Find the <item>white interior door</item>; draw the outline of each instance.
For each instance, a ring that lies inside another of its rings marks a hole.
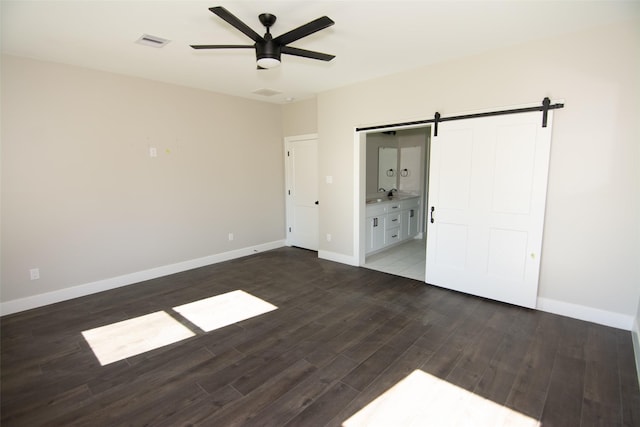
[[[315,135],[289,138],[285,141],[285,158],[287,182],[286,186],[287,214],[287,244],[290,245],[317,251],[319,243],[318,239],[319,233],[318,208],[318,172],[317,139]]]
[[[547,128],[541,128],[541,112],[524,113],[447,122],[439,124],[439,136],[432,136],[430,169],[426,269],[426,283],[531,308],[536,306],[550,148],[552,114],[550,110]]]

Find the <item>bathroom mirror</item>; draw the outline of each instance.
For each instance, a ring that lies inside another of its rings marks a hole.
[[[397,157],[398,149],[393,147],[379,147],[378,154],[378,190],[383,189],[387,192],[393,189],[397,189],[398,169],[398,159]]]

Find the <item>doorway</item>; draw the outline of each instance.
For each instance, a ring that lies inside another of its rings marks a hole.
[[[424,281],[445,288],[526,307],[536,307],[541,254],[552,123],[552,112],[546,97],[542,107],[533,107],[442,118],[443,124],[438,135],[437,121],[432,129],[434,138],[429,145],[430,158],[424,160],[429,169],[429,181],[425,188],[422,215],[426,221],[426,260]],[[386,233],[371,232],[377,224],[382,223],[384,232],[388,231],[389,218],[395,222],[395,216],[389,216],[388,211],[379,209],[378,217],[371,218],[371,199],[367,192],[366,158],[369,129],[358,129],[356,136],[356,191],[359,195],[355,213],[358,220],[355,252],[360,266],[367,267],[367,255],[384,248],[368,242]]]
[[[366,247],[360,266],[367,268],[425,282],[426,242],[426,221],[424,207],[428,199],[429,153],[431,130],[429,125],[421,127],[404,128],[366,133],[363,145],[365,177],[364,218],[365,227],[362,231]],[[373,212],[379,211],[384,206],[391,210],[397,208],[399,212],[372,218]],[[397,228],[398,232],[382,233],[382,229],[394,224],[401,223]],[[371,244],[371,232],[380,234],[379,242]],[[381,224],[373,224],[377,219]]]

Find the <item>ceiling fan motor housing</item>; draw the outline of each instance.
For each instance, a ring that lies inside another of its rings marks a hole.
[[[256,56],[257,60],[268,58],[274,59],[280,61],[281,55],[281,46],[273,40],[271,34],[265,34],[265,39],[264,43],[258,42],[255,44],[256,52]]]

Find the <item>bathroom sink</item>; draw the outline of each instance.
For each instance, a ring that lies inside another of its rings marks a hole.
[[[402,200],[408,199],[411,198],[417,197],[419,196],[408,194],[404,194],[400,195],[395,195],[391,197],[387,196],[375,197],[373,197],[366,199],[366,204],[371,204],[389,201]]]
[[[377,203],[381,202],[385,200],[389,200],[386,198],[375,198],[371,199],[367,199],[366,201],[366,204],[370,204]]]
[[[369,204],[378,203],[388,201],[397,200],[400,198],[397,196],[392,196],[394,197],[386,196],[382,196],[384,197],[375,198],[371,198],[366,200],[366,203]]]

